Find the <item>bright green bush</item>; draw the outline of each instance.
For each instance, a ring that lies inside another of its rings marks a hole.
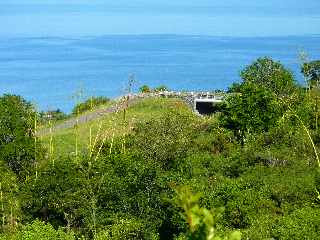
[[[125,219],[119,219],[117,222],[110,226],[105,230],[98,233],[95,239],[100,240],[142,240],[146,239],[151,240],[157,240],[158,238],[157,234],[147,233],[146,232],[146,226],[142,222],[132,219],[129,220]]]
[[[199,206],[198,202],[201,195],[192,193],[187,187],[182,187],[177,190],[176,204],[182,208],[185,220],[188,225],[188,230],[185,235],[185,239],[196,240],[223,240],[221,239],[230,240],[241,240],[241,234],[238,230],[231,233],[224,233],[217,231],[217,223],[220,214],[218,210],[213,211]],[[182,235],[180,235],[180,238],[183,238]]]
[[[105,97],[99,96],[101,97],[93,97],[89,98],[85,101],[76,105],[73,109],[71,113],[75,115],[78,114],[91,110],[96,107],[107,104],[109,101],[110,103],[110,99]]]
[[[139,90],[141,93],[148,93],[152,92],[152,90],[148,85],[144,85],[140,87]]]
[[[0,97],[0,153],[2,160],[4,160],[9,167],[13,171],[17,174],[21,174],[22,178],[22,171],[26,173],[33,164],[35,160],[34,137],[33,139],[36,114],[31,104],[19,96],[6,94]]]
[[[246,133],[251,132],[257,132],[268,131],[270,127],[274,127],[279,118],[282,117],[283,113],[280,107],[278,100],[274,94],[267,89],[258,85],[249,82],[241,85],[241,93],[239,94],[233,95],[227,98],[227,108],[222,116],[222,120],[225,127],[233,130],[243,138]]]
[[[72,232],[68,233],[67,233],[60,229],[59,230],[55,230],[50,224],[46,224],[40,221],[36,220],[31,224],[29,224],[23,227],[22,228],[13,239],[16,240],[75,240],[74,234]]]
[[[320,211],[319,207],[303,207],[305,208],[298,209],[289,214],[285,216],[277,222],[271,232],[271,236],[276,239],[282,240],[297,239],[305,240],[314,239],[320,239],[320,228],[319,230],[320,222]]]
[[[134,127],[133,144],[131,150],[145,159],[153,162],[166,169],[173,168],[175,164],[179,164],[178,160],[185,157],[188,150],[191,146],[192,124],[192,117],[189,115],[177,112],[172,112],[162,116],[151,120],[145,123],[139,123]]]

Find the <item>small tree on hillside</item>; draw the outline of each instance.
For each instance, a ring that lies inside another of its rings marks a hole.
[[[144,85],[140,87],[139,90],[141,93],[149,93],[153,90],[147,85]]]
[[[292,93],[295,87],[295,82],[292,73],[288,70],[280,63],[275,61],[267,57],[257,59],[253,64],[246,67],[240,74],[243,81],[245,83],[249,82],[255,84],[265,87],[273,92],[278,96],[286,95]]]
[[[226,127],[235,131],[242,136],[247,132],[258,132],[267,131],[272,126],[274,126],[277,120],[281,115],[281,111],[277,102],[276,96],[272,92],[265,88],[256,84],[250,83],[245,83],[241,85],[240,94],[233,95],[227,99],[227,107],[224,113],[223,117],[223,121]]]
[[[313,87],[320,87],[320,60],[315,60],[317,61],[313,61],[306,63],[303,64],[301,71],[309,82],[309,84]]]
[[[260,58],[252,64],[246,67],[241,73],[243,81],[242,83],[234,85],[233,84],[229,91],[235,93],[227,99],[227,107],[224,112],[223,119],[225,126],[235,131],[242,139],[247,132],[259,132],[268,131],[271,127],[275,126],[277,122],[286,110],[286,104],[292,105],[291,95],[295,92],[296,86],[292,73],[288,70],[280,63],[276,62],[269,58]]]

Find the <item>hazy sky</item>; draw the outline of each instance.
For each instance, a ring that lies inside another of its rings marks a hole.
[[[320,34],[320,0],[270,0],[266,1],[260,0],[195,0],[191,1],[181,0],[0,0],[0,36],[87,36],[113,34],[186,34],[228,36],[274,36],[293,35]]]

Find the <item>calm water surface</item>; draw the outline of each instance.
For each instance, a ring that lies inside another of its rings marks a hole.
[[[0,38],[0,93],[11,93],[20,94],[37,105],[42,110],[59,108],[69,112],[74,104],[72,97],[79,87],[84,90],[84,96],[99,95],[113,97],[123,94],[129,74],[134,74],[136,79],[136,89],[144,83],[153,87],[163,84],[174,90],[203,90],[226,89],[232,82],[239,81],[239,72],[258,57],[269,56],[281,62],[293,71],[298,81],[302,83],[302,77],[299,70],[299,63],[298,52],[303,49],[308,52],[311,60],[320,58],[320,35],[298,37],[242,38],[166,35],[111,35],[99,37],[67,38]]]

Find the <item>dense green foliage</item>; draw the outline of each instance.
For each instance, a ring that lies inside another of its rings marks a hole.
[[[240,74],[245,84],[246,83],[250,82],[270,90],[270,91],[274,92],[277,96],[281,96],[292,93],[294,86],[294,81],[292,73],[288,70],[284,68],[284,67],[281,63],[273,61],[272,59],[266,57],[264,58],[260,58],[252,64],[246,67]]]
[[[27,164],[26,171],[16,171],[5,157],[1,160],[0,192],[1,228],[4,239],[166,239],[232,240],[245,239],[320,239],[320,166],[318,154],[320,135],[318,128],[317,91],[305,89],[296,84],[291,73],[279,63],[264,57],[247,67],[241,74],[243,81],[231,87],[229,96],[220,108],[221,112],[210,117],[201,118],[186,110],[180,101],[167,106],[138,104],[136,108],[143,108],[151,112],[162,107],[162,113],[141,121],[138,114],[130,119],[130,107],[126,118],[117,118],[120,126],[127,130],[118,133],[101,125],[103,133],[91,139],[90,144],[77,153],[69,152],[48,157],[37,154],[38,164]],[[32,122],[26,121],[29,111],[24,111],[14,119],[4,114],[1,119],[8,119],[8,126],[14,123],[20,134],[31,139]],[[17,113],[23,109],[19,104],[29,106],[25,101],[17,101],[12,107]],[[27,163],[35,159],[19,158]],[[2,126],[4,134],[10,129]],[[8,142],[1,142],[2,150]]]
[[[249,82],[242,85],[239,90],[239,94],[231,95],[227,101],[227,107],[225,111],[225,115],[222,117],[225,121],[225,126],[230,129],[234,130],[242,135],[251,132],[258,132],[268,131],[271,127],[275,126],[281,116],[282,118],[283,112],[276,96],[268,89],[260,85]]]
[[[27,171],[30,166],[34,163],[34,158],[35,154],[34,149],[34,137],[33,139],[36,114],[31,104],[20,97],[15,95],[5,95],[0,98],[0,153],[2,161],[4,161],[10,169],[16,173]]]
[[[25,226],[15,234],[7,235],[0,236],[0,239],[7,240],[75,240],[74,234],[72,232],[66,233],[62,230],[61,229],[57,230],[54,229],[50,224],[46,224],[38,220],[35,221],[31,223],[33,224],[29,224]]]
[[[110,99],[105,97],[99,96],[101,97],[91,97],[89,98],[85,101],[81,103],[79,103],[73,108],[72,113],[73,114],[79,114],[93,109],[99,106],[107,104],[110,100]]]

